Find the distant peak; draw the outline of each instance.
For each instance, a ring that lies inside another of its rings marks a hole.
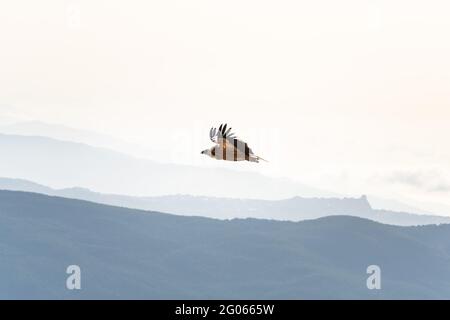
[[[371,210],[372,208],[368,199],[367,195],[362,195],[360,198],[361,201],[365,203],[365,205],[367,205]]]

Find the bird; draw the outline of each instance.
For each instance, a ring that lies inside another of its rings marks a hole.
[[[231,132],[232,128],[230,126],[227,130],[227,123],[219,125],[218,131],[214,126],[210,130],[210,140],[216,144],[216,145],[208,149],[203,150],[201,153],[217,160],[234,161],[246,161],[258,163],[261,160],[268,161],[254,154],[254,153],[247,143],[237,138],[234,133]]]

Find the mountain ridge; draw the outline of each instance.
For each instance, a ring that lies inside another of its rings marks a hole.
[[[98,148],[126,154],[138,159],[147,160],[158,159],[164,163],[166,158],[170,151],[154,150],[134,144],[128,143],[114,137],[101,133],[84,129],[78,129],[62,125],[36,121],[30,121],[26,122],[20,122],[5,126],[0,126],[0,132],[11,135],[16,135],[32,137],[37,136],[62,141],[79,143]],[[438,215],[442,213],[448,213],[448,208],[438,204],[427,204],[424,206],[432,206],[432,210],[424,210],[420,204],[412,207],[410,202],[414,203],[413,200],[405,200],[409,205],[393,199],[388,199],[370,195],[370,202],[376,209],[403,212],[412,212],[422,214]],[[335,197],[341,197],[341,195],[333,192],[312,188],[304,185],[299,189],[303,192],[290,192],[281,197],[275,198],[284,198],[298,194],[308,197],[312,196]],[[261,199],[265,197],[250,195],[245,198]],[[56,186],[59,188],[73,186],[78,184],[70,184],[65,186],[61,185]],[[145,196],[150,194],[141,192],[133,195]],[[291,181],[284,180],[285,183],[291,184]],[[276,191],[281,188],[278,187],[274,189]],[[159,155],[153,154],[155,152],[159,153]],[[123,194],[125,192],[114,192]],[[239,197],[236,193],[234,196]],[[225,194],[220,195],[225,197]]]
[[[189,217],[110,206],[78,200],[24,192],[0,191],[0,298],[9,299],[264,299],[445,299],[450,297],[450,244],[450,225],[415,227],[401,227],[382,224],[358,217],[336,216],[299,222],[241,219],[225,221],[207,218]],[[382,269],[382,290],[368,290],[366,286],[366,268],[374,263]],[[82,290],[69,291],[65,286],[67,266],[74,264],[81,268]]]
[[[230,168],[199,167],[181,164],[161,163],[147,159],[133,157],[113,150],[95,147],[81,143],[65,141],[44,137],[10,135],[0,134],[0,148],[2,152],[0,159],[0,175],[34,181],[59,189],[75,186],[82,186],[104,193],[112,193],[137,196],[148,195],[160,195],[178,193],[217,195],[229,197],[264,198],[270,199],[282,196],[293,196],[298,194],[311,195],[324,195],[331,194],[285,178],[274,178],[250,171],[237,171]]]
[[[85,200],[97,203],[137,209],[164,212],[181,215],[194,215],[222,219],[245,218],[253,218],[294,221],[300,221],[332,215],[352,215],[383,223],[406,226],[431,224],[450,223],[450,217],[427,215],[372,209],[368,198],[364,195],[359,198],[307,198],[298,196],[286,199],[272,200],[245,199],[212,197],[185,195],[169,195],[150,197],[135,197],[94,192],[86,188],[75,187],[57,190],[25,180],[4,178],[0,178],[0,189],[33,192],[75,199]]]

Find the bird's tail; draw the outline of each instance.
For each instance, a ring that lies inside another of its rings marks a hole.
[[[259,160],[264,160],[262,161],[268,162],[268,161],[259,156],[253,155],[251,155],[248,160],[248,161],[253,162],[259,163]]]
[[[266,162],[270,162],[267,160],[266,160],[263,158],[259,156],[257,156],[257,160],[262,160]]]

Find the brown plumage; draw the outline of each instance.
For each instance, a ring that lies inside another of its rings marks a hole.
[[[237,138],[234,133],[231,132],[231,127],[227,129],[227,124],[224,125],[220,124],[218,131],[215,127],[210,129],[210,138],[216,145],[212,147],[201,152],[201,154],[205,154],[217,160],[236,161],[248,161],[257,163],[261,160],[265,160],[258,156],[254,154],[252,150],[247,143]]]

